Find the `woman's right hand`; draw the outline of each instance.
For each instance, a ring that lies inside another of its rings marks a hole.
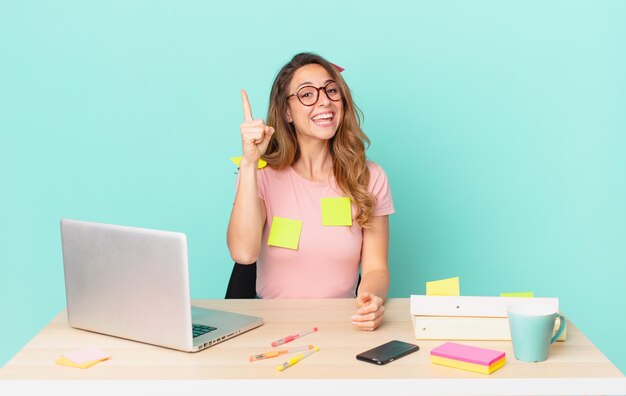
[[[242,140],[242,158],[240,167],[246,164],[254,164],[255,168],[260,159],[267,149],[270,140],[274,132],[274,128],[265,124],[263,119],[253,120],[251,108],[246,91],[242,89],[241,92],[243,105],[244,121],[241,125],[240,129]]]

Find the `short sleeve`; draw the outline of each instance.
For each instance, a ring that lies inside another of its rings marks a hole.
[[[370,173],[369,190],[374,196],[376,200],[376,203],[373,216],[382,216],[391,214],[395,212],[391,193],[386,173],[384,171],[378,164],[368,161],[368,166]]]

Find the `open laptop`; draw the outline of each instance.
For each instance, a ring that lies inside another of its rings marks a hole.
[[[186,235],[181,233],[137,228],[65,219],[61,219],[61,230],[67,305],[68,321],[72,327],[188,352],[198,351],[264,324],[262,318],[223,311],[200,308],[191,306]]]

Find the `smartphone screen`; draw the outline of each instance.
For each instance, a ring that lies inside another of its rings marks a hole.
[[[419,350],[419,346],[412,344],[396,340],[393,340],[357,355],[356,359],[379,365],[384,365],[418,350]]]

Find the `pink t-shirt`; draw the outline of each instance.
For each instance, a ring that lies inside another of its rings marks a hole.
[[[333,177],[329,182],[320,183],[308,181],[300,176],[290,167],[280,171],[266,167],[258,171],[258,181],[259,197],[264,200],[267,217],[266,223],[263,231],[261,252],[257,261],[257,278],[256,289],[259,296],[263,298],[347,298],[354,297],[358,278],[362,243],[362,229],[354,219],[356,208],[352,205],[353,226],[322,226],[321,198],[343,197]],[[367,162],[370,173],[369,191],[373,193],[377,201],[373,216],[382,216],[394,213],[392,198],[386,175],[382,168],[374,162]],[[274,216],[303,221],[297,250],[267,245]]]

